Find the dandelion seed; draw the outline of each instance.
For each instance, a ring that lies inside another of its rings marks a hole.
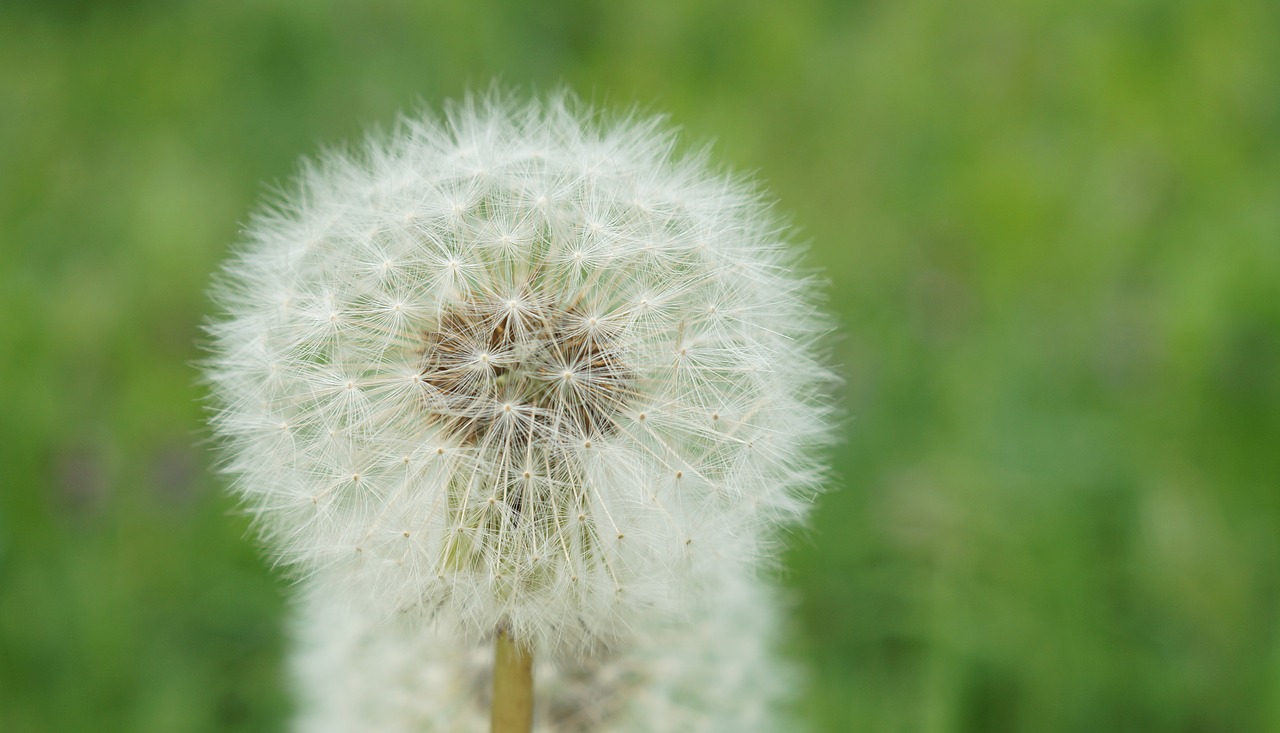
[[[534,670],[540,703],[535,707],[534,732],[591,733],[601,731],[656,733],[703,731],[710,733],[773,733],[794,729],[782,714],[799,673],[774,652],[778,624],[773,590],[756,579],[730,575],[714,585],[717,600],[684,622],[641,621],[634,644],[557,664],[540,665]],[[344,733],[361,730],[395,733],[430,731],[489,733],[489,719],[486,707],[492,656],[483,644],[441,632],[450,623],[426,625],[414,617],[400,616],[389,622],[378,615],[333,605],[329,600],[332,589],[308,586],[295,610],[293,634],[301,643],[290,652],[289,667],[301,701],[293,729],[299,733]],[[581,580],[570,576],[570,588]]]
[[[225,465],[271,550],[298,574],[339,577],[351,595],[389,614],[418,612],[453,621],[456,633],[475,640],[501,627],[540,652],[574,653],[619,641],[644,617],[684,613],[705,593],[703,579],[760,561],[777,526],[800,519],[822,473],[812,454],[825,441],[829,375],[815,356],[826,326],[767,203],[749,183],[711,170],[702,155],[680,157],[660,120],[629,118],[607,121],[563,96],[523,106],[492,95],[458,104],[442,119],[405,119],[391,136],[370,141],[361,155],[333,154],[303,170],[296,192],[255,218],[245,243],[225,267],[216,294],[222,308],[207,369],[216,407],[212,423],[225,445]]]

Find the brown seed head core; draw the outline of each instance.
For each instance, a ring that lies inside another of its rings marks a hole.
[[[548,448],[593,435],[615,432],[614,416],[628,401],[634,379],[600,322],[571,307],[563,307],[526,293],[517,298],[466,297],[439,317],[435,327],[423,333],[421,378],[426,386],[425,410],[430,420],[442,423],[452,435],[471,445],[496,447],[509,451],[546,443]]]

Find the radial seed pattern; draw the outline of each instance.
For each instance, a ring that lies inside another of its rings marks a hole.
[[[356,154],[335,154],[305,169],[297,191],[257,218],[217,289],[226,316],[211,326],[214,353],[208,369],[216,405],[215,429],[227,442],[227,466],[279,560],[307,575],[322,569],[386,611],[447,610],[471,636],[484,635],[501,623],[535,647],[579,649],[619,637],[635,613],[685,608],[704,575],[757,560],[776,526],[799,517],[820,476],[811,452],[823,440],[826,372],[814,358],[814,342],[824,331],[780,229],[749,185],[709,171],[701,157],[672,158],[673,138],[654,120],[601,122],[562,100],[519,106],[492,98],[455,106],[443,120],[410,120]]]

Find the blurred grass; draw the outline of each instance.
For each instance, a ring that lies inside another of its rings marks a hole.
[[[830,274],[851,421],[837,457],[838,478],[788,559],[798,602],[792,651],[812,669],[801,712],[820,731],[1280,731],[1280,43],[1280,6],[1267,2],[903,2],[471,3],[447,8],[383,2],[7,2],[0,6],[0,581],[0,731],[280,731],[290,708],[281,680],[283,588],[246,539],[246,524],[210,474],[193,367],[207,279],[268,182],[287,182],[299,156],[496,77],[522,89],[566,83],[597,100],[667,110],[691,140],[715,138],[720,159],[760,174],[812,243],[811,261]]]

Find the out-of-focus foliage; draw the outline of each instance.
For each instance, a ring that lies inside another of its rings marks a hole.
[[[821,731],[1280,731],[1280,145],[1280,5],[1269,2],[936,2],[434,3],[316,3],[305,0],[97,3],[8,0],[0,11],[0,731],[280,731],[291,709],[279,668],[286,589],[261,561],[210,466],[195,371],[206,281],[264,190],[261,181],[287,182],[299,156],[496,78],[518,89],[568,85],[599,102],[667,110],[691,140],[715,139],[719,159],[759,174],[812,243],[811,262],[829,273],[849,420],[830,493],[787,559],[797,602],[791,652],[812,670],[799,713]]]

